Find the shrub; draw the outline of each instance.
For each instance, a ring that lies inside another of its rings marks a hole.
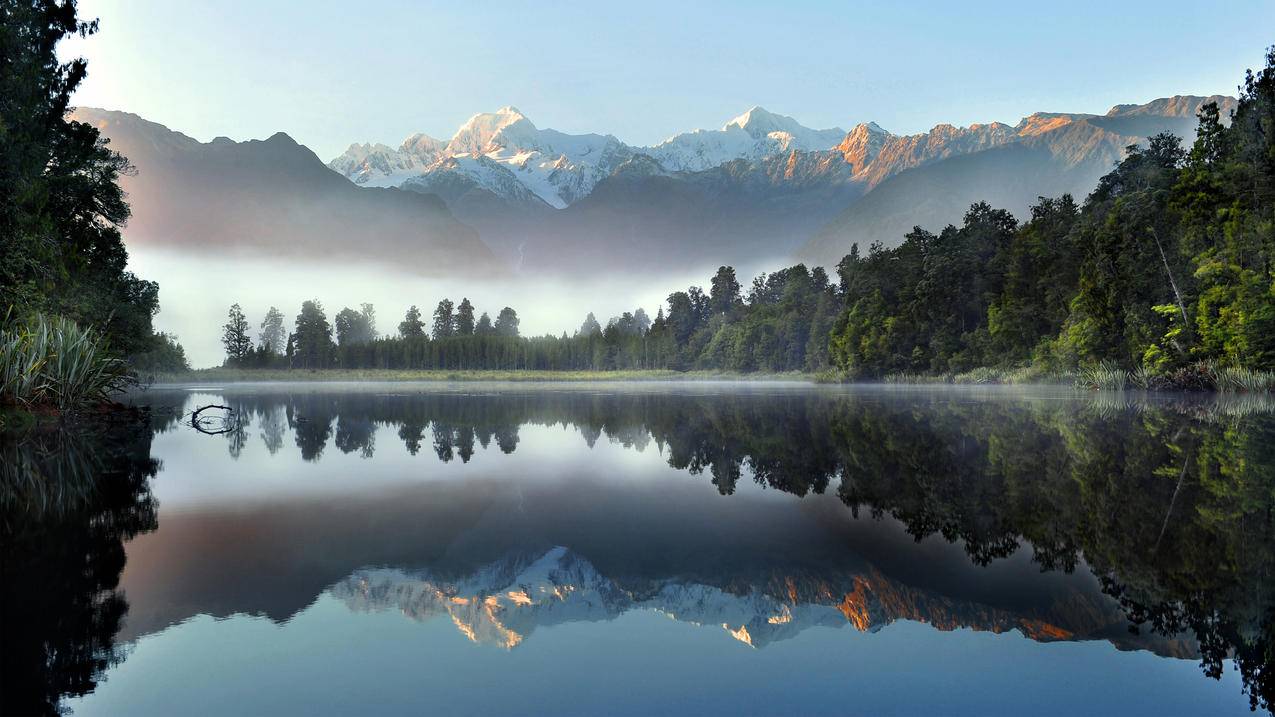
[[[63,410],[108,400],[111,395],[127,388],[134,381],[124,362],[110,354],[105,340],[92,329],[81,327],[70,319],[37,314],[28,321],[0,330],[0,403],[31,405],[50,405]]]

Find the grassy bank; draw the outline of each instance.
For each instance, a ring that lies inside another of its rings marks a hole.
[[[1104,362],[1067,373],[1051,372],[1032,367],[1009,369],[984,367],[961,373],[936,374],[896,373],[885,375],[882,382],[896,384],[1046,384],[1071,385],[1081,389],[1092,390],[1211,391],[1227,393],[1275,393],[1275,372],[1218,366],[1211,362],[1199,362],[1166,372],[1157,373],[1142,368],[1127,370],[1113,363]]]
[[[878,379],[849,377],[833,372],[811,373],[807,372],[743,373],[720,371],[627,370],[601,371],[328,369],[312,370],[214,368],[178,373],[158,373],[142,377],[143,383],[164,384],[269,382],[348,382],[371,381],[409,382],[454,382],[477,381],[502,382],[683,381],[793,381],[815,383],[845,383],[853,381],[907,385],[1013,385],[1028,384],[1065,385],[1088,390],[1184,390],[1261,393],[1275,392],[1275,373],[1226,368],[1200,363],[1166,374],[1152,374],[1145,371],[1127,371],[1112,365],[1103,364],[1067,373],[1050,372],[1031,367],[1011,369],[983,367],[960,373],[933,374],[911,373],[892,373]]]
[[[307,381],[335,382],[348,381],[491,381],[514,382],[653,381],[689,381],[706,380],[729,381],[813,381],[817,378],[814,374],[796,372],[778,373],[737,373],[714,371],[630,370],[602,371],[474,370],[423,370],[345,369],[303,370],[212,368],[180,373],[160,373],[142,378],[153,379],[154,384],[215,382],[220,383],[246,382]]]

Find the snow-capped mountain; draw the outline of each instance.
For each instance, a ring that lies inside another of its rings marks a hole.
[[[756,160],[767,156],[794,151],[819,151],[833,148],[846,136],[845,130],[838,128],[816,130],[805,127],[790,117],[772,113],[760,107],[753,108],[726,123],[720,130],[697,130],[674,136],[655,146],[644,150],[668,169],[679,171],[702,171],[739,159]]]
[[[331,161],[328,166],[357,183],[369,186],[401,186],[421,191],[441,182],[454,184],[458,175],[508,200],[523,201],[516,188],[508,183],[509,177],[550,206],[561,209],[588,195],[596,184],[634,156],[647,155],[655,159],[661,169],[672,171],[703,171],[734,160],[755,160],[785,152],[829,150],[847,135],[841,128],[816,130],[805,127],[792,118],[755,107],[727,122],[720,130],[698,130],[677,135],[651,148],[632,148],[610,135],[589,134],[572,135],[549,129],[539,129],[515,107],[505,107],[495,112],[475,114],[446,142],[420,134],[407,138],[397,150],[383,144],[353,144],[341,155]],[[474,160],[484,158],[508,168],[510,175],[497,178],[490,163],[449,161],[463,158]],[[440,174],[453,176],[441,180],[432,177]]]
[[[1217,102],[1225,120],[1235,105],[1234,98],[1177,96],[1137,105],[1117,105],[1105,114],[1039,112],[1012,124],[936,125],[927,132],[898,136],[869,121],[849,130],[811,130],[790,118],[755,107],[717,129],[683,133],[653,147],[631,147],[609,134],[574,135],[537,127],[515,107],[474,115],[446,141],[419,133],[397,146],[354,144],[325,167],[310,152],[281,134],[267,141],[237,143],[221,137],[206,144],[119,113],[81,110],[139,168],[139,175],[125,179],[134,211],[128,239],[216,247],[281,245],[300,253],[327,246],[399,265],[402,247],[438,246],[451,258],[482,254],[481,262],[533,273],[567,273],[622,266],[629,272],[661,272],[670,267],[779,264],[793,258],[830,268],[856,244],[894,246],[915,225],[936,230],[959,219],[972,202],[983,200],[1023,218],[1038,196],[1087,195],[1129,145],[1165,130],[1190,139],[1201,104]],[[373,250],[351,248],[349,236],[372,237]],[[287,165],[255,165],[270,159]]]
[[[893,580],[874,568],[813,576],[770,576],[742,591],[737,583],[732,589],[688,579],[670,578],[636,589],[601,574],[586,558],[561,545],[541,554],[515,553],[485,565],[468,575],[448,577],[393,568],[371,568],[358,571],[329,588],[329,593],[358,613],[394,609],[409,618],[422,622],[445,616],[472,642],[513,649],[539,629],[570,622],[607,621],[633,610],[652,610],[684,623],[724,630],[730,637],[756,648],[794,637],[809,627],[840,627],[848,625],[861,632],[874,632],[899,620],[921,621],[941,630],[969,628],[1000,633],[1015,630],[1036,641],[1107,639],[1120,646],[1138,649],[1163,649],[1155,642],[1121,638],[1124,616],[1109,604],[1057,605],[1042,614],[1019,613],[970,601],[957,600]]]
[[[418,176],[442,157],[446,143],[423,134],[415,134],[405,140],[399,148],[395,149],[383,144],[353,144],[341,155],[329,162],[328,166],[361,185],[373,187],[388,187],[397,186],[407,179]]]
[[[450,175],[449,183],[463,177],[503,198],[523,202],[528,191],[550,206],[561,208],[588,194],[597,182],[630,157],[634,151],[612,136],[594,134],[572,135],[550,129],[540,130],[517,109],[508,105],[493,113],[474,114],[446,143],[420,134],[407,138],[397,151],[383,145],[354,144],[328,166],[358,183],[373,186],[401,186],[410,180],[416,189],[426,188],[441,180],[434,175]]]
[[[425,194],[435,194],[447,200],[463,192],[485,191],[516,205],[546,205],[545,200],[521,181],[515,170],[506,164],[485,155],[462,154],[442,158],[433,163],[425,173],[412,175],[401,182],[399,187]]]

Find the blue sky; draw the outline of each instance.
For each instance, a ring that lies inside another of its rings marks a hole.
[[[103,30],[90,40],[65,43],[64,50],[90,59],[90,76],[76,97],[77,104],[132,111],[205,141],[219,134],[242,140],[285,131],[327,160],[356,140],[396,144],[413,131],[446,138],[470,115],[512,103],[540,126],[571,132],[609,132],[632,144],[650,144],[682,130],[720,125],[755,104],[820,128],[873,120],[895,133],[920,132],[937,123],[1010,122],[1034,111],[1104,112],[1113,104],[1176,94],[1234,93],[1244,68],[1260,65],[1264,46],[1275,42],[1275,1],[986,3],[701,2],[340,2],[81,0],[81,15],[100,17]]]

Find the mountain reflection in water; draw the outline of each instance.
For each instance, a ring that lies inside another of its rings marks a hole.
[[[514,650],[551,625],[610,621],[633,611],[653,611],[762,649],[818,626],[873,632],[897,621],[1020,634],[1037,642],[1103,640],[1121,649],[1196,660],[1215,678],[1232,659],[1253,706],[1268,709],[1275,690],[1265,668],[1271,649],[1272,490],[1275,486],[1275,405],[1259,398],[1081,395],[1062,390],[642,386],[468,387],[448,389],[398,386],[232,386],[212,392],[150,392],[135,399],[153,408],[149,425],[37,430],[2,439],[4,712],[53,711],[64,697],[88,694],[122,657],[119,645],[199,616],[260,615],[284,623],[326,594],[356,612],[394,610],[413,620],[443,619],[474,642]],[[224,435],[200,435],[181,420],[195,406],[216,402],[235,408]],[[692,480],[643,481],[657,463]]]

